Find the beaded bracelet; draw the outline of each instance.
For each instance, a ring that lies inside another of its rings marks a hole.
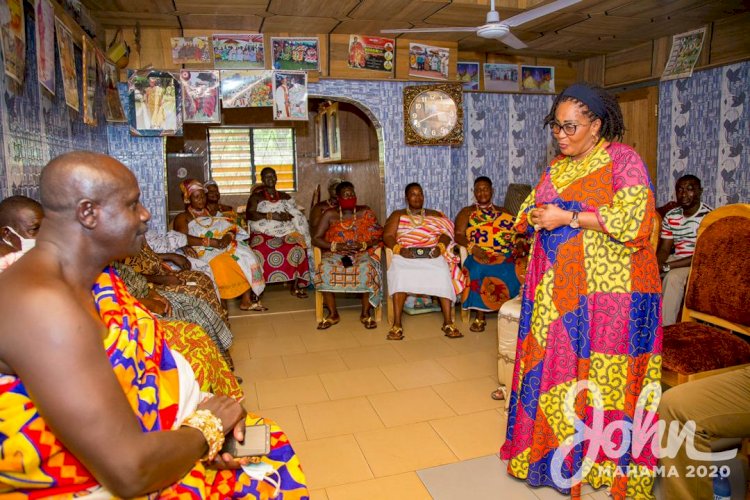
[[[394,255],[400,255],[401,248],[402,248],[400,244],[397,244],[393,246],[392,249]]]
[[[202,241],[204,247],[209,247],[210,245],[210,238],[206,237],[204,237]]]
[[[332,242],[330,245],[330,250],[335,253],[336,252],[336,248],[337,244],[336,242]]]
[[[440,242],[436,245],[438,249],[439,248],[441,256],[442,255],[444,255],[446,251],[446,245],[441,242]]]
[[[186,418],[181,425],[191,427],[200,431],[203,435],[208,445],[208,453],[201,460],[209,462],[213,461],[221,449],[225,439],[221,420],[210,411],[205,409],[197,410]]]
[[[367,250],[367,248],[368,246],[366,241],[362,241],[362,242],[361,250],[363,251]]]

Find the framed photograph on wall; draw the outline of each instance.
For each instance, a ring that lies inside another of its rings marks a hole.
[[[76,111],[80,111],[80,105],[77,82],[78,78],[75,63],[72,34],[60,19],[56,17],[55,21],[59,55],[62,72],[63,87],[66,104]]]
[[[299,120],[308,121],[307,100],[307,73],[303,71],[274,71],[273,80],[273,114],[274,120]]]
[[[5,74],[22,86],[24,77],[26,60],[25,55],[26,50],[25,23],[23,0],[6,0],[0,3],[0,39],[2,46]]]
[[[107,122],[128,122],[124,112],[118,89],[119,78],[117,66],[106,60],[103,65],[105,96],[104,106],[105,118]]]
[[[219,105],[219,70],[205,70],[197,71],[181,70],[180,79],[182,102],[183,123],[221,123],[221,116]]]
[[[213,34],[212,39],[214,66],[217,69],[245,68],[243,69],[263,69],[265,66],[264,43],[264,35],[260,34]]]
[[[94,44],[85,34],[83,37],[82,57],[83,79],[83,120],[86,125],[96,125],[97,121],[95,111],[95,102],[97,78],[96,57]]]
[[[484,91],[519,92],[519,69],[517,64],[504,64],[486,63],[483,65],[484,77]]]
[[[394,67],[395,45],[395,40],[390,38],[375,37],[357,34],[350,35],[347,64],[350,69],[364,69],[385,72],[392,72]]]
[[[54,42],[55,31],[54,26],[54,8],[49,0],[36,0],[35,10],[36,16],[36,57],[39,83],[52,94],[55,95],[55,65]]]
[[[273,101],[273,71],[269,70],[221,70],[221,93],[222,107],[227,108],[256,107],[273,107]]]
[[[555,93],[554,74],[554,66],[537,66],[521,65],[521,90],[529,92],[548,92]]]
[[[207,64],[212,62],[212,56],[209,41],[207,36],[199,37],[171,37],[171,53],[173,63],[178,64],[192,63]]]
[[[464,90],[479,90],[480,86],[479,63],[477,62],[465,62],[459,61],[457,64],[457,78],[459,82],[461,82]]]
[[[417,43],[410,43],[409,54],[409,76],[413,76],[438,80],[447,80],[449,71],[450,51],[448,48],[438,47]]]
[[[143,70],[131,72],[128,79],[129,103],[129,121],[131,134],[141,136],[157,136],[178,135],[182,134],[182,114],[178,112],[179,88],[172,74],[167,72]]]
[[[320,71],[319,48],[319,39],[316,37],[312,38],[271,38],[272,57],[273,69],[285,71],[295,70],[310,71]]]

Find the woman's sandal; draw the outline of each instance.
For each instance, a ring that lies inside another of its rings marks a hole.
[[[367,329],[373,329],[377,327],[377,323],[376,323],[375,319],[368,315],[369,316],[363,317],[365,316],[360,316],[360,321],[364,326]]]
[[[320,330],[324,330],[329,328],[339,323],[340,321],[340,317],[333,319],[329,317],[327,317],[319,323],[318,322],[317,329]]]
[[[486,320],[481,320],[477,318],[475,318],[470,327],[470,331],[475,332],[483,332],[487,323]]]
[[[505,400],[506,396],[506,390],[505,386],[501,386],[496,390],[491,393],[491,398],[494,400]]]
[[[402,327],[393,326],[389,331],[387,335],[387,340],[401,340],[404,338],[403,329]]]
[[[301,299],[305,299],[309,297],[306,291],[302,288],[296,288],[293,293],[294,296]]]
[[[444,333],[446,337],[451,338],[462,338],[463,334],[457,328],[453,322],[449,324],[443,325],[441,329]]]
[[[248,311],[259,312],[266,311],[269,309],[268,308],[264,306],[259,301],[253,303],[249,306],[242,307],[244,306],[240,305],[239,309],[243,311]]]

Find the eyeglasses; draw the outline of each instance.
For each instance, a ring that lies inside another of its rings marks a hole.
[[[571,136],[575,134],[579,126],[591,126],[591,121],[587,124],[581,124],[567,123],[561,124],[557,122],[550,122],[550,128],[553,135],[558,135],[562,129],[566,136]]]

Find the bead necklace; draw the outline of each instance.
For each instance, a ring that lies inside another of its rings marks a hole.
[[[213,224],[213,218],[205,207],[202,211],[197,211],[191,208],[193,207],[188,207],[188,212],[193,216],[193,220],[202,228],[210,228]],[[202,224],[199,220],[200,217],[207,217],[211,220],[208,225]]]
[[[406,210],[407,217],[409,218],[412,227],[417,227],[421,226],[424,222],[425,218],[425,208],[420,209],[419,216],[422,219],[417,222],[415,219],[413,212],[412,213],[410,209],[407,205]]]
[[[495,211],[493,203],[491,203],[485,206],[475,203],[475,208],[483,214],[493,219],[500,215]]]
[[[343,212],[341,207],[339,206],[340,223],[342,228],[346,230],[348,230],[352,229],[356,221],[356,207],[354,208],[353,213],[351,220],[351,222],[347,227],[344,223],[344,217]]]
[[[269,192],[267,187],[263,191],[264,196],[265,200],[272,202],[276,202],[280,200],[280,196],[279,192],[275,190],[273,195],[272,196]]]

